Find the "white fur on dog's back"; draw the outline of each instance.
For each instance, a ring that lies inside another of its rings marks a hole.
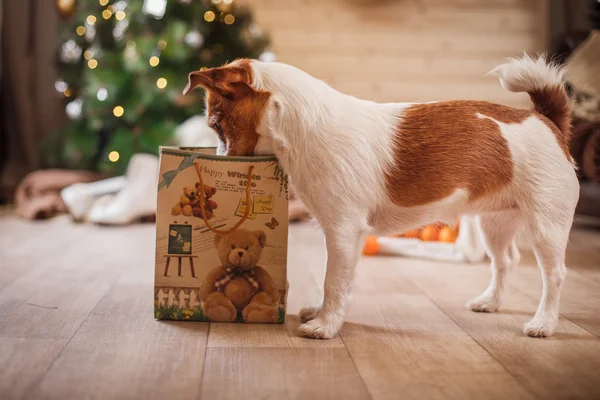
[[[511,92],[529,92],[555,86],[562,86],[565,69],[552,62],[548,62],[544,56],[540,56],[532,58],[526,54],[521,58],[510,58],[508,62],[497,67],[491,70],[487,75],[493,75],[498,77],[503,88]]]

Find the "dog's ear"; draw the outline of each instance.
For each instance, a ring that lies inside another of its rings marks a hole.
[[[225,97],[236,99],[243,97],[254,92],[250,85],[250,77],[248,71],[244,68],[233,66],[223,66],[225,67],[213,68],[191,72],[188,76],[188,82],[183,91],[183,95],[187,94],[192,90],[198,87],[202,87],[209,91],[213,91]]]

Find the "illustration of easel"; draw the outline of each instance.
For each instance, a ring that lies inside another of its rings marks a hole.
[[[167,254],[166,256],[165,254],[166,260],[164,275],[166,278],[168,275],[168,270],[170,263],[171,258],[178,258],[178,276],[182,276],[181,274],[182,262],[182,258],[188,258],[192,277],[195,278],[195,271],[193,262],[193,258],[197,258],[197,256],[191,255],[171,254]]]
[[[185,224],[171,224],[169,227],[169,233],[168,252],[165,256],[166,260],[164,275],[166,278],[168,275],[168,269],[170,264],[171,258],[178,258],[178,276],[180,276],[181,278],[182,258],[188,258],[192,277],[195,278],[195,272],[193,260],[196,256],[192,255],[192,226]]]

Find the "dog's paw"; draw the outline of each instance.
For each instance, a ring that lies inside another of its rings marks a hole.
[[[491,296],[484,294],[473,299],[466,304],[467,309],[477,312],[487,312],[489,313],[497,311],[499,307],[499,301],[496,296]]]
[[[302,309],[299,314],[301,322],[307,322],[312,320],[316,318],[318,314],[321,310],[321,305],[316,306],[312,307],[307,307]]]
[[[331,339],[337,334],[339,327],[335,324],[325,322],[322,318],[316,318],[308,322],[301,324],[298,329],[300,335],[307,338],[318,339]]]
[[[548,337],[554,334],[555,331],[558,324],[558,322],[548,318],[540,318],[534,317],[532,320],[523,325],[523,331],[527,336],[534,337]]]

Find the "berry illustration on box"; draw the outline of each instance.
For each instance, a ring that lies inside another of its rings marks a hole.
[[[156,319],[254,323],[282,323],[285,319],[287,291],[286,267],[287,261],[287,179],[273,156],[247,157],[223,157],[205,153],[206,150],[161,148],[161,171],[158,189],[156,264],[154,300],[154,311]]]

